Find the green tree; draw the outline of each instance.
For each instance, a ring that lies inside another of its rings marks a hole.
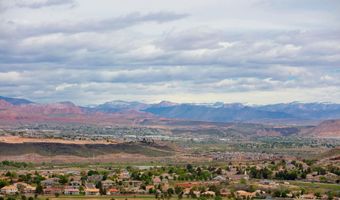
[[[39,183],[36,188],[36,192],[35,190],[36,194],[43,194],[43,188]]]

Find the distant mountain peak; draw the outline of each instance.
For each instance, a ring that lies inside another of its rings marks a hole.
[[[69,101],[63,101],[61,102],[57,102],[57,104],[61,104],[67,106],[73,106],[71,107],[76,106],[73,102]]]
[[[166,106],[174,106],[179,104],[174,102],[168,101],[162,100],[164,101],[162,101],[157,104],[154,105],[163,106],[161,107]]]
[[[35,103],[29,100],[20,98],[16,98],[8,97],[0,96],[0,100],[3,100],[13,105],[19,105],[28,104]]]

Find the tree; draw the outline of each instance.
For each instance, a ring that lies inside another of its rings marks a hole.
[[[328,200],[333,200],[334,196],[334,194],[330,191],[328,191],[327,194]]]
[[[190,173],[193,169],[193,166],[191,164],[187,164],[186,168]]]
[[[182,193],[183,192],[183,188],[181,187],[176,186],[175,189],[175,193],[178,195]]]
[[[36,188],[36,194],[42,194],[43,192],[43,188],[39,183]]]
[[[321,193],[319,192],[315,192],[314,195],[318,198],[322,197],[321,196]]]
[[[168,188],[167,193],[171,195],[174,194],[174,189],[172,188]]]
[[[325,176],[320,176],[319,180],[320,178],[320,182],[324,182],[323,183],[327,182],[327,180]]]
[[[59,178],[59,183],[63,185],[67,183],[68,183],[68,178],[66,176],[60,175]]]
[[[4,180],[0,180],[0,188],[4,187],[4,186],[8,185],[8,182]]]

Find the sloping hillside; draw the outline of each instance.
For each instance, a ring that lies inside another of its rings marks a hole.
[[[15,156],[29,154],[36,154],[44,156],[54,156],[63,155],[68,156],[87,157],[91,157],[100,155],[124,153],[129,154],[138,154],[150,157],[170,156],[174,153],[171,147],[165,146],[154,144],[155,145],[150,145],[138,143],[129,143],[107,144],[78,144],[56,143],[39,143],[30,142],[28,143],[0,143],[0,156]]]
[[[311,135],[318,137],[335,137],[340,138],[340,120],[327,120],[321,123],[317,126],[311,131]]]

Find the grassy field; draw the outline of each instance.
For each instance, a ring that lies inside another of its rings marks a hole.
[[[87,200],[109,200],[113,199],[126,200],[124,199],[131,200],[155,200],[155,196],[153,195],[130,195],[124,196],[126,195],[122,195],[118,196],[59,196],[58,198],[54,197],[49,197],[49,200],[58,200],[62,199]],[[168,200],[178,200],[177,196],[175,194],[173,197]],[[187,200],[190,198],[183,197],[182,200]],[[45,199],[42,197],[40,197],[41,200]],[[225,200],[227,199],[226,197]],[[212,197],[211,199],[213,199]]]
[[[336,184],[322,183],[320,183],[304,182],[300,181],[290,181],[291,186],[292,185],[295,185],[306,189],[307,191],[316,192],[328,191],[339,192],[340,190],[340,184]]]

